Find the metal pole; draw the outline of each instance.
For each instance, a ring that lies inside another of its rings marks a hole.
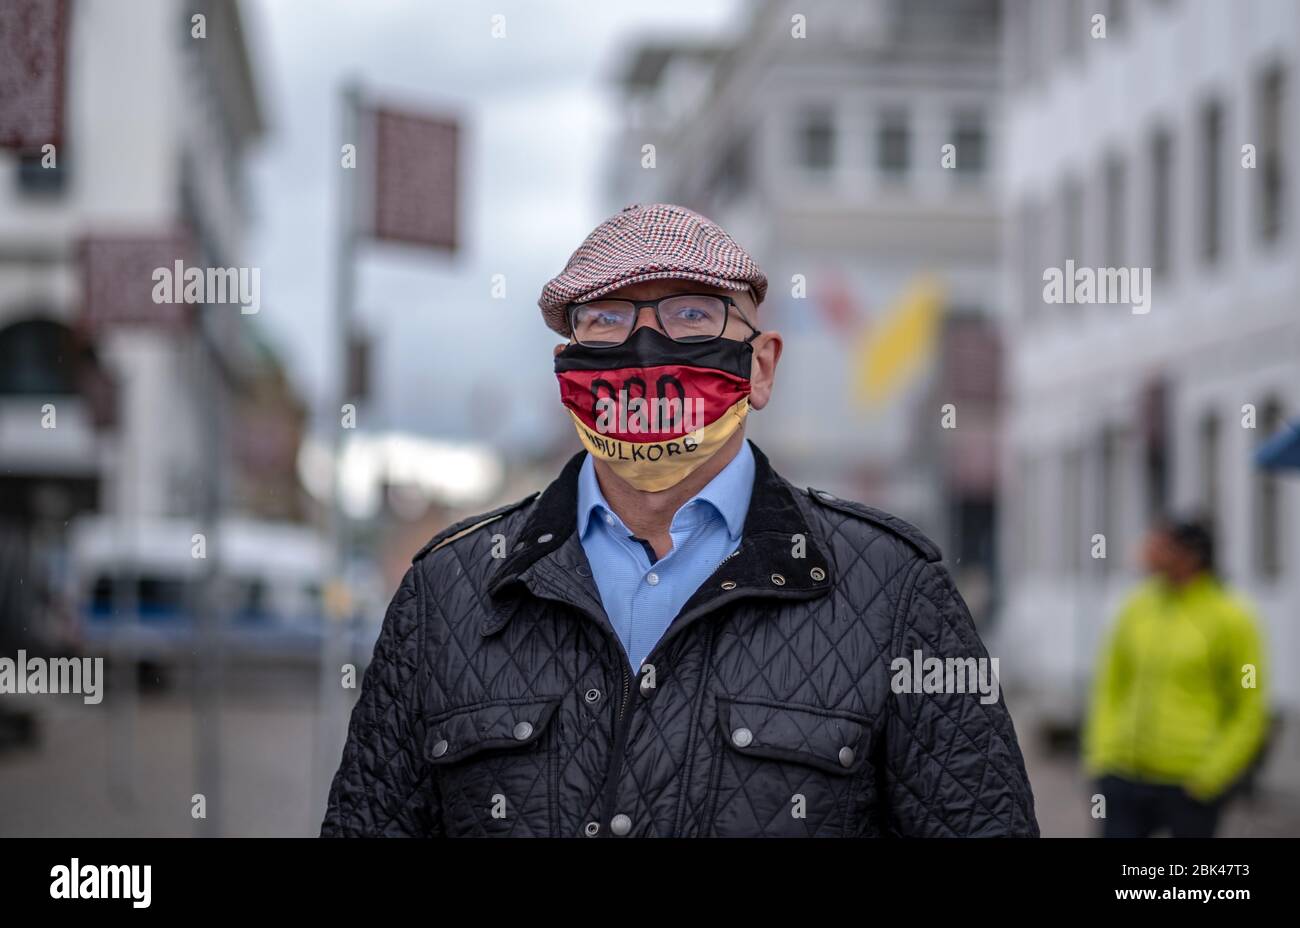
[[[195,835],[202,837],[221,836],[221,784],[220,705],[223,679],[222,664],[222,630],[224,611],[219,521],[222,513],[221,468],[218,457],[223,447],[224,409],[220,399],[221,372],[214,343],[206,350],[201,316],[196,319],[196,333],[193,341],[200,381],[199,394],[204,420],[208,422],[207,438],[201,459],[201,480],[200,523],[206,539],[205,552],[198,588],[198,644],[192,693],[193,708],[196,791],[204,797],[204,816],[195,820]],[[198,308],[201,313],[211,311],[205,305]]]
[[[138,708],[137,637],[138,629],[138,528],[135,516],[139,503],[135,487],[134,436],[135,419],[130,407],[135,387],[129,376],[122,393],[127,410],[119,436],[116,477],[117,492],[115,501],[118,556],[114,564],[110,632],[107,648],[112,664],[111,697],[108,789],[115,805],[127,814],[134,814],[136,805],[135,766],[136,717]]]
[[[347,374],[347,350],[354,299],[357,232],[355,226],[357,199],[355,169],[344,168],[339,161],[339,207],[335,277],[335,344],[338,355],[336,407],[329,411],[324,426],[329,430],[333,479],[329,522],[332,546],[331,584],[336,594],[343,592],[347,566],[348,526],[343,506],[341,461],[343,452],[342,407],[351,400]],[[340,676],[344,643],[341,639],[344,629],[343,616],[336,611],[342,607],[337,596],[327,598],[321,641],[318,702],[319,714],[316,785],[313,795],[313,814],[323,818],[323,803],[339,761],[342,742],[342,723],[345,707]],[[341,145],[356,145],[359,159],[369,157],[371,152],[362,149],[358,135],[360,123],[361,89],[356,79],[349,79],[340,91]]]

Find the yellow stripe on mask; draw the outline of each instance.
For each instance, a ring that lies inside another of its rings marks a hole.
[[[641,491],[657,492],[675,485],[711,458],[742,425],[748,410],[748,397],[744,397],[728,409],[714,422],[679,438],[656,442],[628,442],[604,435],[589,427],[570,410],[580,441],[593,457],[611,467],[617,476]]]

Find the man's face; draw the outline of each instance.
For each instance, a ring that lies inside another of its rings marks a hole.
[[[603,299],[651,300],[679,293],[710,293],[729,297],[734,300],[739,311],[757,329],[762,329],[758,310],[749,291],[728,290],[685,279],[662,279],[630,284],[604,295]],[[774,383],[775,371],[783,346],[781,335],[774,331],[763,331],[752,340],[753,358],[751,365],[749,405],[754,409],[762,409],[769,401]],[[746,325],[735,310],[729,311],[722,337],[742,341],[753,335],[753,329]],[[647,326],[664,334],[652,307],[641,308],[632,330]],[[555,345],[553,354],[558,355],[567,345]]]

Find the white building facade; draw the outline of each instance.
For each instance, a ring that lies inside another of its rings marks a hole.
[[[1005,167],[1009,213],[1004,340],[1009,357],[1003,480],[1005,609],[997,643],[1005,675],[1035,689],[1040,709],[1071,725],[1081,718],[1096,654],[1120,601],[1138,578],[1134,547],[1153,518],[1162,513],[1205,515],[1215,529],[1220,573],[1256,605],[1271,644],[1269,685],[1279,709],[1300,709],[1300,682],[1292,671],[1300,653],[1300,479],[1261,473],[1251,460],[1257,446],[1300,410],[1300,183],[1299,147],[1300,6],[1288,0],[1223,3],[1214,0],[1015,0],[1006,13],[1007,96]],[[1044,301],[1044,271],[1070,261],[1089,268],[1132,267],[1152,272],[1149,313],[1121,304],[1059,304]],[[1095,557],[1103,535],[1106,558]]]
[[[247,222],[247,199],[241,172],[245,146],[262,131],[262,121],[237,4],[231,0],[142,0],[122,5],[68,0],[62,86],[63,130],[53,169],[41,163],[41,152],[0,151],[0,339],[25,361],[25,373],[0,374],[0,473],[24,483],[16,495],[48,482],[48,497],[79,483],[87,491],[54,511],[89,506],[150,517],[193,512],[204,489],[196,485],[212,413],[201,400],[216,351],[235,342],[223,335],[222,323],[203,323],[204,335],[138,323],[103,327],[89,338],[92,364],[112,386],[108,424],[98,428],[62,351],[71,332],[79,327],[87,297],[80,245],[89,237],[165,236],[183,227],[194,238],[196,258],[214,266],[238,266]],[[56,413],[55,428],[43,427],[41,410],[49,403]],[[195,15],[203,16],[203,37],[196,37]]]
[[[760,322],[786,339],[773,402],[748,418],[747,432],[791,478],[890,509],[921,525],[957,555],[952,501],[943,493],[943,464],[927,441],[940,430],[941,411],[932,394],[936,371],[933,363],[883,404],[873,407],[856,399],[854,386],[862,334],[882,321],[911,283],[935,274],[945,290],[945,314],[986,321],[998,310],[1001,225],[994,180],[999,157],[1000,3],[995,0],[837,2],[769,0],[746,10],[747,21],[720,47],[653,42],[625,55],[623,110],[628,118],[615,140],[609,184],[611,212],[634,200],[660,199],[689,205],[717,221],[754,255],[770,279]],[[955,146],[955,167],[942,163],[945,145]],[[653,146],[654,167],[646,166],[647,146]]]
[[[154,521],[180,517],[197,527],[251,495],[244,410],[254,401],[252,373],[267,367],[237,306],[167,306],[152,299],[154,269],[171,265],[169,243],[184,241],[189,267],[239,267],[249,216],[242,167],[247,147],[264,129],[239,6],[234,0],[141,0],[129,3],[51,0],[40,9],[62,11],[60,27],[32,13],[28,0],[3,11],[31,31],[28,40],[6,34],[6,52],[24,40],[50,62],[50,49],[63,48],[52,86],[5,67],[5,89],[33,95],[37,86],[62,109],[61,126],[48,143],[42,130],[16,131],[23,113],[9,107],[1,133],[10,147],[0,151],[0,646],[58,639],[62,617],[83,606],[88,589],[75,589],[71,527],[85,513],[110,514],[125,543]],[[129,586],[143,597],[162,586],[143,580]]]

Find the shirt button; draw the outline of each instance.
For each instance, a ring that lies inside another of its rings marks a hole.
[[[613,834],[620,836],[627,835],[631,829],[631,818],[625,814],[616,814],[611,820],[611,830]]]
[[[604,517],[606,524],[611,526],[615,524],[615,520],[613,515],[607,513]]]
[[[656,573],[652,572],[645,577],[647,583],[653,586],[658,584],[660,578]]]

